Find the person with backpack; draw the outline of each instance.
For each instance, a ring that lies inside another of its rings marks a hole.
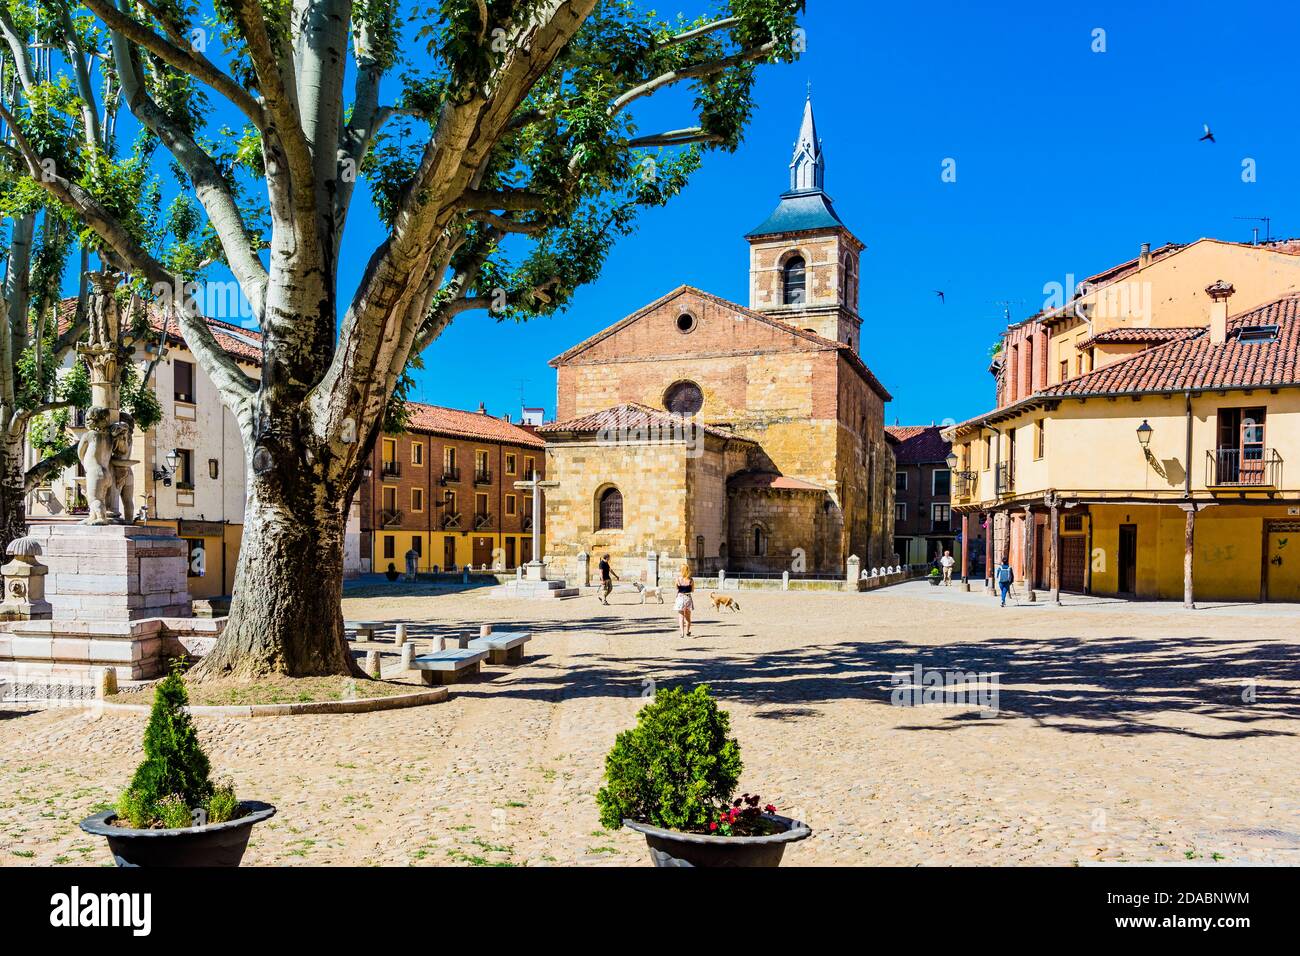
[[[1005,607],[1006,600],[1012,584],[1014,580],[1014,572],[1005,557],[995,570],[995,580],[998,586],[1001,600],[1001,606]]]

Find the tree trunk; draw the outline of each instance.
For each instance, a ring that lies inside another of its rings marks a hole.
[[[0,442],[0,453],[3,457],[0,467],[0,555],[5,555],[10,542],[27,534],[27,523],[25,509],[25,471],[24,444],[21,435],[18,440],[6,439]]]
[[[279,472],[297,471],[288,476],[274,472],[260,476],[250,473],[242,541],[229,620],[214,649],[191,673],[197,679],[229,676],[247,678],[273,673],[295,676],[343,675],[364,676],[354,663],[345,639],[341,605],[345,514],[340,506],[327,504],[338,499],[320,476],[296,465],[280,468]]]

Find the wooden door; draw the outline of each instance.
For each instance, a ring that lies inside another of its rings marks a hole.
[[[512,569],[516,567],[516,562],[515,558],[516,550],[516,545],[515,538],[508,536],[505,540],[505,563],[507,569]]]
[[[1084,589],[1086,552],[1086,538],[1082,535],[1061,537],[1060,573],[1062,590],[1081,593]]]
[[[475,537],[472,542],[472,562],[475,568],[480,568],[486,565],[490,566],[492,562],[492,537]]]
[[[443,569],[448,571],[455,570],[457,562],[456,555],[455,538],[449,535],[444,537]]]
[[[1271,601],[1300,602],[1300,522],[1279,522],[1270,523],[1266,537],[1267,600]]]
[[[1133,524],[1122,524],[1119,529],[1118,578],[1118,592],[1126,594],[1136,594],[1137,556],[1137,526]]]

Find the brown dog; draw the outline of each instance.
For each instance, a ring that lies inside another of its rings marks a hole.
[[[714,612],[724,607],[736,612],[740,610],[738,602],[733,598],[729,596],[710,593],[710,597]]]

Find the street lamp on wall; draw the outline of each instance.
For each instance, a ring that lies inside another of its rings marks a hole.
[[[959,471],[958,466],[960,462],[959,458],[955,451],[950,451],[946,458],[946,462],[951,473],[955,476],[964,480],[972,480],[975,476],[975,472],[971,471]]]
[[[1145,418],[1139,427],[1136,430],[1138,439],[1141,446],[1144,450],[1149,448],[1150,443],[1153,432],[1153,429]]]

